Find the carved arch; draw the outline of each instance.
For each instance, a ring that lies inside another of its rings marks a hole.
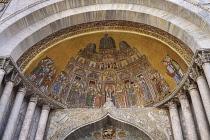
[[[103,119],[108,116],[120,122],[125,123],[137,128],[146,134],[153,140],[153,139],[158,140],[166,140],[171,138],[171,130],[170,123],[167,111],[160,109],[155,108],[139,109],[116,109],[112,104],[114,103],[108,101],[108,104],[107,101],[102,109],[78,109],[54,110],[51,115],[51,119],[47,134],[47,139],[54,140],[61,139],[65,139],[68,135],[77,130],[83,127],[99,121]]]
[[[83,134],[87,134],[91,132],[92,131],[94,131],[94,127],[98,129],[102,128],[103,127],[108,123],[109,123],[109,124],[121,129],[126,130],[126,128],[132,128],[132,130],[133,130],[137,129],[139,132],[139,134],[143,135],[145,139],[146,140],[153,140],[153,138],[144,130],[141,129],[143,128],[140,128],[134,124],[133,124],[123,121],[120,120],[112,117],[110,114],[106,114],[104,117],[100,118],[100,120],[95,121],[82,126],[72,131],[69,134],[68,133],[66,137],[62,138],[62,140],[66,140],[79,138],[78,137],[78,133],[84,132],[83,133]]]

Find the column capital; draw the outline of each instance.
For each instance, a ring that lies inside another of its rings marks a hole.
[[[51,109],[50,105],[43,104],[42,109],[43,110],[51,111],[49,110]]]
[[[10,74],[8,75],[6,75],[5,80],[6,82],[10,82],[9,81],[13,83],[14,83],[15,87],[16,86],[20,83],[21,79],[18,75],[18,73],[14,71]]]
[[[189,77],[196,82],[198,77],[201,76],[205,75],[204,74],[202,70],[199,68],[201,67],[195,66],[190,69]]]
[[[184,89],[190,91],[193,89],[197,89],[197,86],[194,81],[193,81],[189,79],[187,79],[184,85]]]
[[[39,96],[37,95],[32,95],[30,99],[30,102],[34,102],[36,105],[39,99]]]
[[[7,75],[8,74],[12,71],[12,69],[15,67],[11,65],[10,64],[10,60],[8,60],[5,58],[0,58],[0,69],[3,69]]]
[[[195,63],[199,64],[198,65],[198,66],[202,66],[203,63],[210,63],[210,52],[208,51],[202,50],[202,51],[198,53],[198,57],[195,59]]]
[[[180,90],[178,94],[178,97],[180,101],[184,100],[188,100],[188,99],[185,92],[181,90]]]
[[[177,109],[177,102],[176,102],[173,100],[172,100],[168,102],[168,105],[169,109]]]
[[[21,94],[25,95],[27,90],[25,85],[23,85],[19,87],[18,92],[19,93],[23,93]]]

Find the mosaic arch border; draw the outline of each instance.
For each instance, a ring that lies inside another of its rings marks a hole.
[[[17,64],[23,72],[29,62],[37,55],[41,52],[49,48],[57,42],[60,42],[65,39],[77,35],[94,31],[116,30],[127,31],[135,32],[147,36],[154,38],[166,44],[167,45],[179,55],[186,63],[188,65],[191,63],[193,55],[194,54],[190,48],[182,41],[176,37],[167,32],[163,30],[153,26],[135,22],[131,21],[115,20],[105,20],[107,21],[102,21],[90,22],[72,26],[62,29],[48,36],[37,43],[31,47],[25,52],[21,55],[21,57],[17,60]]]
[[[137,125],[124,121],[126,120],[121,120],[116,118],[111,115],[112,114],[107,113],[107,114],[97,120],[90,122],[86,124],[82,125],[71,131],[62,138],[62,140],[65,140],[66,136],[67,137],[72,133],[76,131],[81,128],[86,126],[100,121],[107,117],[109,117],[115,120],[121,122],[119,123],[124,123],[132,126],[138,129],[146,134],[151,140],[156,140],[150,135],[149,134],[146,130],[143,130],[145,129],[138,127],[140,126],[135,126]],[[135,123],[134,121],[133,123]]]

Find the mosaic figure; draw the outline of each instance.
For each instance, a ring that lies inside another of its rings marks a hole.
[[[56,68],[54,66],[53,61],[48,57],[44,57],[46,58],[42,59],[29,75],[29,79],[33,81],[37,87],[38,86],[41,90],[41,91],[46,92],[47,89],[53,80],[54,80],[56,72]]]
[[[163,59],[165,60],[162,60],[163,65],[166,67],[167,71],[166,73],[170,76],[173,77],[173,78],[177,85],[178,84],[179,84],[184,74],[184,73],[181,67],[178,62],[177,62],[168,55],[165,55],[167,56]]]

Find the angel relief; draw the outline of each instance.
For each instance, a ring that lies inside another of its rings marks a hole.
[[[114,105],[119,108],[138,107],[142,107],[150,105],[160,100],[169,94],[169,87],[163,76],[155,69],[152,66],[145,56],[140,54],[136,48],[130,46],[126,41],[119,41],[119,50],[116,50],[115,40],[107,35],[100,40],[99,52],[96,52],[96,43],[89,43],[85,49],[79,51],[76,58],[71,58],[63,71],[61,71],[56,77],[56,70],[51,59],[47,57],[40,61],[28,77],[43,91],[51,95],[62,102],[67,104],[71,107],[76,108],[101,108],[108,98],[111,99]],[[173,77],[178,84],[183,76],[183,72],[179,64],[169,56],[166,56],[162,62],[166,67],[168,74]]]

